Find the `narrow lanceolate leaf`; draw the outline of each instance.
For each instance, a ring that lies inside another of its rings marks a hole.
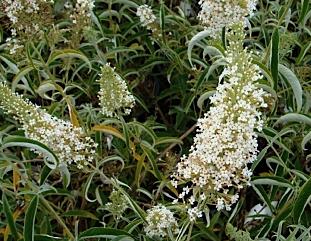
[[[155,146],[163,144],[167,144],[172,143],[182,144],[182,141],[180,139],[172,137],[159,137],[155,142]]]
[[[68,211],[62,214],[62,216],[68,217],[72,216],[84,218],[89,218],[94,220],[98,220],[98,218],[92,213],[88,211],[84,210],[72,210]]]
[[[295,223],[299,223],[301,216],[308,203],[310,203],[311,199],[311,178],[309,178],[309,179],[302,187],[299,192],[298,198],[297,199],[294,205],[293,212],[293,216]]]
[[[19,136],[11,136],[4,139],[1,148],[16,147],[16,146],[23,147],[27,147],[33,149],[34,149],[40,152],[45,156],[44,161],[47,166],[51,169],[55,169],[57,166],[59,162],[57,157],[50,148],[49,148],[40,142],[34,140]]]
[[[281,124],[295,122],[302,123],[311,126],[311,117],[302,114],[290,113],[280,117],[275,124]]]
[[[17,164],[14,164],[13,167],[13,186],[14,192],[17,192],[18,191],[19,183],[21,178],[20,177],[19,168],[18,170]]]
[[[162,31],[163,32],[165,28],[165,11],[164,6],[165,6],[163,2],[161,3],[160,12],[160,27]]]
[[[34,231],[35,219],[37,211],[38,203],[38,196],[34,196],[30,203],[26,212],[24,223],[24,241],[34,241]]]
[[[125,139],[121,132],[117,129],[111,126],[105,125],[96,125],[91,129],[93,130],[103,132],[107,134],[110,134],[116,137],[121,139],[121,140],[125,141]]]
[[[216,91],[212,90],[214,91],[210,91],[206,92],[200,96],[197,102],[197,106],[202,110],[203,109],[204,101],[208,99],[216,93]]]
[[[90,70],[92,67],[92,66],[88,58],[81,52],[76,50],[70,49],[66,49],[64,50],[57,50],[52,53],[49,58],[47,62],[48,66],[49,65],[54,61],[58,59],[71,58],[78,58],[84,61],[89,67]]]
[[[302,88],[300,84],[300,82],[296,76],[290,69],[283,65],[279,64],[279,72],[288,82],[293,90],[296,101],[297,107],[297,112],[300,112],[302,107],[302,97],[303,93]]]
[[[35,235],[35,236],[34,240],[37,241],[56,241],[58,240],[63,241],[64,239],[60,237],[51,236],[49,235],[42,234],[40,235]]]
[[[282,187],[293,188],[293,186],[290,182],[285,179],[281,177],[273,176],[257,176],[252,178],[252,184],[259,185],[274,185]]]
[[[303,0],[303,1],[300,13],[299,14],[299,18],[298,23],[300,23],[304,22],[304,18],[305,18],[307,14],[310,1],[311,0]]]
[[[190,41],[188,45],[187,56],[188,54],[188,59],[192,67],[193,64],[192,63],[191,53],[194,46],[198,43],[199,43],[199,41],[206,37],[210,35],[210,32],[206,30],[201,32],[200,32],[193,37]]]
[[[70,120],[73,126],[76,127],[80,127],[80,124],[79,124],[77,112],[75,108],[72,103],[69,102],[71,101],[67,101],[67,104],[69,112]]]
[[[62,164],[60,166],[59,164],[60,173],[62,178],[63,186],[66,188],[68,188],[69,185],[71,180],[71,176],[67,166],[68,165]]]
[[[271,52],[270,59],[270,67],[272,75],[274,82],[274,86],[277,87],[278,76],[279,70],[278,71],[279,59],[279,33],[277,28],[276,28],[273,33],[272,38]]]
[[[13,235],[14,239],[14,240],[18,240],[18,233],[15,224],[12,212],[11,211],[8,201],[4,193],[2,194],[3,210],[7,219],[7,222],[9,226],[11,234]]]
[[[303,139],[301,144],[302,150],[305,150],[305,147],[308,142],[311,142],[311,130]]]
[[[80,234],[78,239],[79,241],[82,240],[93,238],[101,238],[114,239],[118,237],[119,236],[127,236],[129,239],[126,240],[135,240],[130,234],[122,230],[114,229],[110,228],[94,227],[96,228],[91,228],[85,231]]]

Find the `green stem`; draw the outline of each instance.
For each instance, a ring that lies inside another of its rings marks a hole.
[[[193,221],[190,225],[189,232],[188,231],[187,241],[190,241],[191,240],[191,236],[193,227]]]
[[[39,195],[40,200],[43,204],[48,210],[53,217],[54,215],[54,217],[58,222],[64,229],[65,233],[68,235],[70,240],[75,240],[75,238],[74,236],[70,231],[63,220],[55,211],[51,206],[48,201],[44,198],[40,196]]]

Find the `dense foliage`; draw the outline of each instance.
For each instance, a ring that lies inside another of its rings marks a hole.
[[[44,240],[169,240],[173,241],[226,240],[288,240],[311,241],[311,5],[309,0],[229,0],[171,1],[94,0],[0,0],[0,240]]]

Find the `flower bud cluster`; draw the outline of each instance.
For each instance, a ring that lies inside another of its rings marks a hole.
[[[172,212],[164,206],[160,204],[156,206],[155,206],[147,211],[147,215],[146,220],[147,224],[144,229],[148,237],[161,237],[163,238],[169,235],[169,233],[176,234],[179,232],[178,224]]]
[[[251,15],[256,8],[256,4],[257,0],[200,0],[199,5],[201,6],[201,10],[198,15],[199,19],[209,32],[211,37],[217,37],[218,35],[224,27],[230,28],[234,24],[235,24],[244,20],[246,16]]]
[[[208,112],[202,118],[198,120],[198,129],[188,157],[184,156],[178,164],[177,169],[173,176],[173,186],[186,185],[183,189],[178,198],[189,206],[188,212],[192,220],[203,215],[200,211],[207,203],[216,205],[218,210],[224,209],[231,210],[231,205],[237,202],[239,190],[249,183],[252,173],[246,165],[256,160],[258,152],[257,135],[255,130],[261,131],[263,125],[262,114],[258,109],[268,107],[264,99],[269,96],[263,90],[256,86],[256,82],[263,77],[259,73],[259,67],[252,63],[251,53],[247,52],[243,47],[243,41],[244,37],[243,28],[243,24],[239,24],[226,34],[229,41],[229,45],[225,54],[227,65],[219,79],[222,83],[218,86],[216,92],[210,99],[212,106]]]
[[[11,90],[4,84],[0,82],[0,107],[5,110],[8,114],[12,114],[16,120],[21,123],[26,137],[43,143],[51,149],[62,163],[67,164],[75,163],[80,170],[89,163],[93,162],[95,158],[95,152],[97,144],[95,144],[93,140],[85,134],[82,128],[74,127],[69,121],[65,121],[52,116],[29,101],[24,99],[19,95],[11,92]],[[40,153],[34,150],[36,153],[41,154]]]
[[[100,79],[96,81],[100,83],[100,90],[98,94],[98,97],[100,101],[100,107],[101,105],[103,115],[110,117],[117,116],[122,112],[126,115],[130,114],[131,110],[134,106],[135,100],[133,96],[129,91],[125,81],[114,71],[116,70],[109,65],[111,64],[105,64],[101,69]]]
[[[52,13],[52,6],[53,0],[2,0],[0,3],[0,8],[10,21],[11,37],[7,38],[8,47],[10,48],[10,54],[15,54],[19,48],[20,49],[24,47],[24,43],[30,40],[37,40],[42,38],[43,34],[43,30],[50,25],[53,18]]]
[[[113,190],[110,195],[109,198],[111,202],[109,202],[105,205],[105,209],[112,213],[112,214],[118,218],[120,218],[126,209],[128,208],[127,201],[123,194],[119,191]]]

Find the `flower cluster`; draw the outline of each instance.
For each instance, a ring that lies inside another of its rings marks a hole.
[[[93,161],[95,157],[95,153],[96,145],[90,137],[86,136],[82,128],[74,127],[70,122],[62,120],[52,116],[29,101],[24,99],[19,95],[11,92],[11,90],[4,84],[0,82],[0,107],[4,109],[8,114],[12,114],[16,120],[20,121],[26,137],[40,142],[46,145],[52,150],[62,163],[67,164],[75,163],[80,170],[89,163]]]
[[[129,91],[125,81],[120,77],[110,65],[111,64],[105,64],[101,69],[100,79],[96,81],[98,81],[100,85],[100,90],[98,94],[98,97],[100,101],[100,105],[102,109],[102,113],[106,116],[111,117],[118,115],[122,109],[125,115],[130,114],[131,110],[134,106],[135,100],[133,96]]]
[[[137,9],[136,15],[140,18],[140,21],[142,25],[143,26],[150,30],[154,29],[153,28],[152,25],[154,24],[156,20],[156,16],[154,15],[152,10],[151,7],[145,4],[140,6]]]
[[[68,37],[70,41],[69,42],[71,48],[78,48],[81,40],[86,32],[90,30],[91,22],[91,14],[93,9],[95,5],[95,0],[75,0],[73,3],[72,0],[67,0],[67,1],[64,6],[67,12],[69,17],[72,21],[72,25],[71,25],[69,30],[70,34]]]
[[[73,9],[73,13],[70,16],[73,22],[73,24],[82,25],[88,25],[90,21],[92,9],[94,8],[94,0],[77,0],[75,5]]]
[[[119,191],[113,190],[110,195],[109,198],[111,202],[109,202],[105,205],[105,209],[112,213],[112,214],[118,218],[120,218],[125,210],[128,208],[127,202],[123,194]]]
[[[247,164],[252,163],[256,158],[258,153],[257,146],[257,136],[255,129],[259,131],[262,129],[263,123],[259,109],[267,107],[264,99],[269,96],[255,84],[261,77],[258,66],[252,63],[251,53],[247,53],[247,49],[243,49],[243,41],[244,37],[243,28],[243,23],[233,26],[233,29],[227,33],[229,44],[226,55],[227,66],[220,77],[220,81],[224,82],[217,87],[216,93],[210,99],[213,106],[202,118],[198,120],[198,130],[196,135],[188,157],[184,156],[178,164],[176,173],[173,174],[173,179],[172,183],[176,187],[181,184],[185,185],[182,192],[179,195],[179,199],[188,204],[189,208],[188,212],[192,220],[202,215],[201,211],[207,203],[211,204],[215,204],[218,210],[225,208],[230,211],[232,204],[236,203],[239,197],[238,191],[249,183],[252,172],[248,169]]]
[[[176,220],[173,215],[173,213],[164,206],[160,204],[156,206],[155,206],[147,211],[147,216],[146,218],[147,224],[144,230],[149,237],[164,237],[168,236],[169,233],[177,234],[179,231],[178,224]]]
[[[251,15],[256,8],[256,0],[200,0],[199,5],[201,6],[201,10],[199,13],[198,17],[202,24],[206,26],[206,30],[208,30],[211,36],[215,38],[221,31],[223,27],[230,28],[232,25],[244,20],[247,15]]]
[[[34,40],[41,39],[43,35],[43,30],[50,25],[53,19],[52,10],[52,6],[53,0],[3,0],[0,4],[0,8],[10,21],[11,37],[7,38],[8,47],[10,48],[10,54],[15,54],[18,49],[22,49],[25,42],[30,40]]]

